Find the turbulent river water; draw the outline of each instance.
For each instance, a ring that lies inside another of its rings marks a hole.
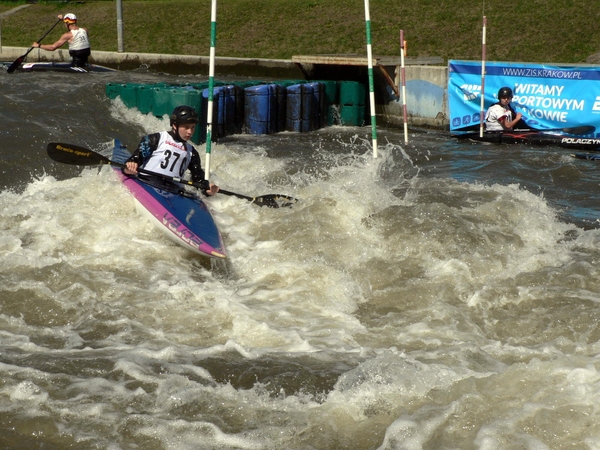
[[[104,95],[106,82],[204,81],[202,77],[130,72],[85,75],[8,73],[0,70],[0,447],[8,449],[333,449],[600,449],[600,243],[598,162],[574,160],[561,148],[489,145],[456,141],[443,132],[411,130],[406,145],[401,130],[379,127],[379,158],[373,158],[369,128],[330,127],[314,132],[230,136],[212,145],[211,179],[226,189],[249,195],[283,193],[301,199],[294,208],[261,208],[239,199],[220,195],[207,199],[231,257],[222,262],[197,256],[170,241],[136,212],[134,204],[109,167],[70,167],[53,161],[45,153],[48,142],[64,142],[99,150],[115,136],[134,149],[143,133],[168,129],[168,120],[145,116]]]

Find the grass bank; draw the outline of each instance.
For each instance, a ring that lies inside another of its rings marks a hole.
[[[507,3],[464,0],[379,0],[371,2],[371,25],[373,52],[377,55],[399,55],[399,30],[404,29],[409,57],[439,56],[448,59],[480,60],[482,52],[482,16],[487,16],[487,59],[491,61],[507,61],[573,63],[598,62],[587,59],[600,50],[600,7],[587,0],[532,0]],[[230,57],[290,59],[292,55],[309,54],[366,54],[364,0],[228,0],[218,3],[216,55]],[[208,55],[210,44],[210,0],[123,0],[124,51],[195,55]],[[116,5],[114,1],[92,1],[88,2],[68,2],[36,3],[2,19],[2,45],[29,47],[33,41],[43,35],[56,20],[56,14],[74,12],[80,20],[80,25],[89,29],[94,50],[117,51]],[[59,38],[64,28],[58,25],[43,42],[50,43]],[[0,13],[17,6],[20,2],[0,2]]]

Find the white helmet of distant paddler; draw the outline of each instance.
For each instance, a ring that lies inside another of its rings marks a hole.
[[[63,21],[67,24],[73,24],[77,22],[77,17],[72,13],[68,13],[63,17]]]

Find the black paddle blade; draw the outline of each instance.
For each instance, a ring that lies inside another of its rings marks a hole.
[[[111,162],[109,159],[97,153],[85,148],[70,144],[60,143],[49,143],[47,147],[48,156],[55,161],[67,164],[76,165],[87,165],[110,164]]]
[[[22,55],[22,56],[18,58],[8,67],[7,72],[8,74],[12,73],[20,66],[24,59],[25,59],[26,55]]]
[[[270,194],[257,197],[253,199],[252,203],[256,204],[259,206],[265,206],[273,208],[287,207],[291,207],[298,201],[296,198],[289,196],[277,194]]]
[[[30,47],[25,54],[15,60],[7,70],[7,73],[12,73],[20,66],[23,61],[27,56],[33,49],[33,47]],[[62,23],[62,19],[58,19],[54,24],[37,42],[40,43],[61,21]]]

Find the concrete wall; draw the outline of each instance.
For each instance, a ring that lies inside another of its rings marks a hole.
[[[445,129],[449,129],[449,119],[447,95],[448,71],[447,66],[426,66],[410,65],[405,67],[408,121],[408,125]],[[93,51],[90,62],[122,70],[129,70],[145,67],[174,74],[201,73],[208,74],[209,56],[172,55],[141,53]],[[303,79],[304,75],[298,66],[290,60],[233,58],[216,57],[215,66],[216,76],[240,76],[261,77],[275,79],[280,78]],[[402,91],[400,86],[400,98],[396,97],[392,89],[382,77],[375,77],[378,124],[394,126],[403,126],[403,110]],[[27,57],[27,62],[48,61],[70,61],[68,50],[62,49],[52,52],[35,49]],[[10,63],[27,52],[28,48],[16,47],[0,47],[0,60]],[[363,79],[365,68],[343,67],[344,76],[336,72],[333,67],[323,67],[322,72],[330,71],[335,76],[329,79],[352,79],[351,71],[361,70],[360,75]],[[387,72],[396,70],[396,79],[400,80],[399,74],[400,68],[389,67]]]
[[[447,66],[409,66],[405,67],[406,89],[407,123],[411,125],[445,129],[449,127],[449,117],[447,95],[448,71]],[[391,94],[387,99],[377,100],[381,103],[377,106],[377,114],[382,117],[383,121],[390,125],[404,125],[402,90],[400,85],[400,99]],[[395,70],[399,72],[399,67]]]

